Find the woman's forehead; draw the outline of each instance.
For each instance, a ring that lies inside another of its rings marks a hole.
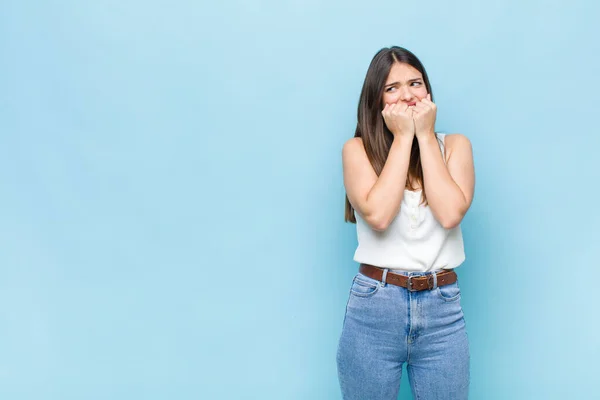
[[[405,83],[417,79],[422,79],[422,74],[415,68],[408,64],[404,63],[394,63],[391,69],[387,79],[386,84],[389,84],[395,82]]]

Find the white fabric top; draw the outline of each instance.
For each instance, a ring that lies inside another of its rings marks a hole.
[[[460,265],[465,259],[464,247],[461,229],[459,225],[451,229],[445,229],[435,218],[429,206],[419,204],[421,199],[421,190],[411,191],[405,189],[399,213],[385,231],[380,232],[372,229],[355,210],[358,245],[354,257],[354,261],[392,270],[427,272],[442,269],[451,269]],[[445,134],[436,133],[443,157],[445,161]]]

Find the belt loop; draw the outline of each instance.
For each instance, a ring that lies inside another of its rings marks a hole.
[[[436,289],[437,287],[437,273],[435,271],[432,273],[433,277],[433,285],[432,289]]]
[[[387,274],[389,269],[388,268],[384,268],[382,276],[381,286],[384,287],[386,284]]]

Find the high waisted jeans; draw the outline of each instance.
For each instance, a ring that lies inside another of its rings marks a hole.
[[[405,288],[381,282],[358,273],[352,282],[337,353],[337,365],[340,386],[344,400],[397,400],[403,365],[406,361],[409,383],[415,400],[463,400],[468,398],[470,374],[469,368],[470,358],[468,341],[460,299],[459,282],[423,291],[410,291]],[[430,274],[418,272],[401,272],[405,275],[417,276]]]

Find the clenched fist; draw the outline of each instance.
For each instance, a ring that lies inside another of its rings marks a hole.
[[[431,100],[430,93],[427,97],[417,102],[413,109],[413,115],[415,127],[415,134],[417,137],[421,137],[433,134],[436,117],[437,107]]]
[[[408,105],[400,103],[395,103],[393,104],[386,104],[384,109],[382,111],[382,115],[387,126],[394,136],[406,136],[410,137],[415,135],[415,122],[413,119],[413,107],[409,107]]]

